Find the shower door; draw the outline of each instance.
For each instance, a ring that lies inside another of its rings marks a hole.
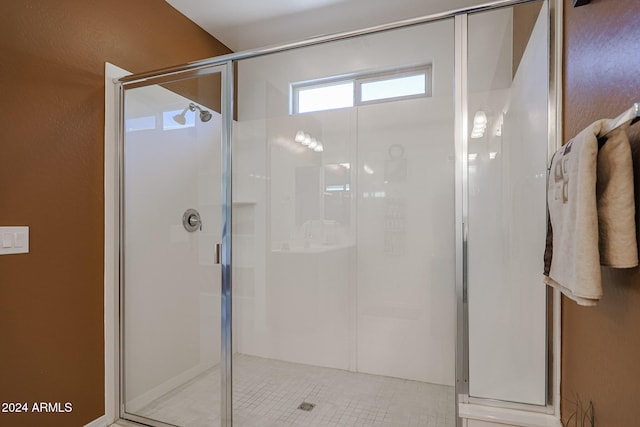
[[[183,76],[171,75],[123,86],[123,135],[120,148],[121,194],[121,289],[121,418],[155,426],[220,426],[221,298],[221,267],[217,262],[216,244],[222,241],[222,147],[225,134],[222,97],[223,67],[213,67]]]

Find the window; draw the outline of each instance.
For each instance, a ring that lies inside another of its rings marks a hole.
[[[344,108],[367,104],[411,98],[431,96],[431,65],[384,72],[369,73],[346,77],[330,78],[292,84],[291,90],[292,100],[292,114],[298,114]]]
[[[298,89],[297,96],[297,112],[302,113],[335,109],[354,106],[354,81],[347,82],[337,82],[325,85],[313,86]]]
[[[422,95],[426,93],[426,76],[424,73],[406,77],[394,77],[365,82],[362,82],[360,86],[361,102],[365,102],[404,97],[415,95]]]

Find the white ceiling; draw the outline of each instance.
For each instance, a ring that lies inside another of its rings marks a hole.
[[[328,34],[360,29],[396,21],[462,8],[488,2],[476,0],[165,0],[171,5],[235,52],[300,40],[318,35]]]

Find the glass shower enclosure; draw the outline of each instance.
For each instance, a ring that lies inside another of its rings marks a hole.
[[[544,233],[544,173],[548,144],[546,135],[534,131],[547,128],[548,10],[542,1],[525,13],[533,29],[520,47],[515,41],[524,6],[469,11],[246,54],[240,54],[121,79],[120,193],[120,418],[148,426],[458,426],[457,395],[546,407],[546,305],[544,288],[531,283],[541,249],[536,232]],[[491,351],[520,335],[516,346],[496,358]],[[507,304],[522,303],[526,311],[500,309],[502,297]],[[512,266],[507,273],[494,274],[501,262]],[[517,62],[526,64],[527,74],[518,71]],[[481,123],[482,136],[473,127]]]
[[[204,70],[175,77],[162,77],[128,89],[122,98],[123,120],[123,139],[120,154],[120,218],[121,226],[120,277],[121,393],[123,410],[132,421],[156,422],[160,425],[185,425],[184,410],[192,417],[195,412],[186,407],[166,401],[168,395],[210,373],[220,374],[216,367],[222,363],[222,279],[220,257],[224,221],[222,214],[222,142],[227,134],[224,123],[223,83],[226,71],[225,67],[210,67]],[[183,402],[203,409],[203,425],[219,425],[220,387],[219,382],[201,385],[195,401]],[[207,407],[216,407],[216,412],[207,411]]]

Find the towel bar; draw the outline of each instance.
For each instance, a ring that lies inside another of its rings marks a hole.
[[[640,119],[640,103],[634,103],[632,107],[626,111],[621,114],[617,117],[609,122],[602,130],[598,136],[598,138],[605,138],[613,131],[625,125],[630,125],[634,123]]]

